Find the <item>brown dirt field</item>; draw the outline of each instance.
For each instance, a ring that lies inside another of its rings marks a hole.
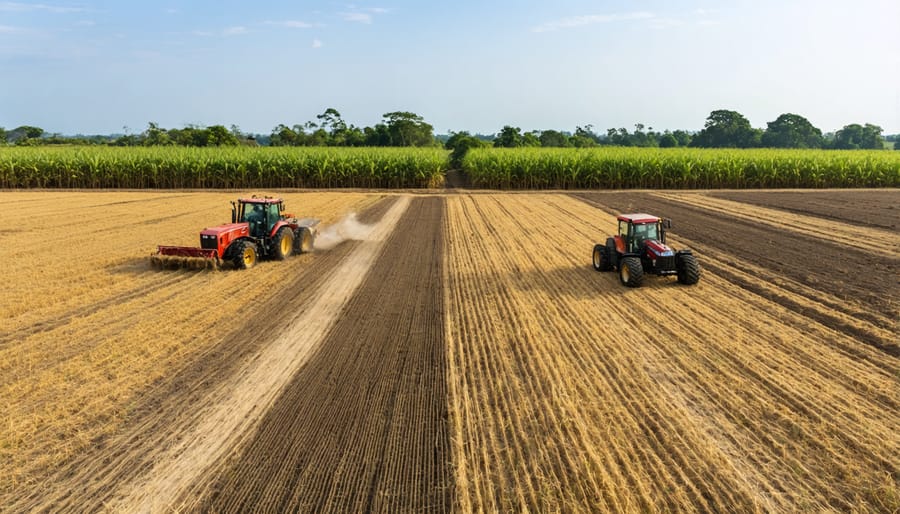
[[[0,258],[18,265],[5,275],[8,294],[0,299],[0,463],[0,512],[148,511],[523,511],[608,512],[900,511],[900,364],[896,339],[900,238],[895,231],[871,222],[854,225],[852,208],[824,217],[813,208],[793,210],[702,192],[508,193],[450,191],[421,194],[284,193],[292,208],[334,222],[350,209],[362,212],[361,222],[379,224],[369,239],[239,272],[158,272],[147,267],[146,258],[156,243],[195,244],[197,229],[222,222],[233,192],[14,192],[4,198],[43,211],[53,223],[21,225],[18,219],[0,218]],[[613,211],[645,210],[673,218],[672,246],[694,248],[704,272],[699,285],[685,287],[668,278],[648,277],[641,289],[622,288],[615,273],[595,273],[590,265],[590,248],[616,230]],[[867,212],[889,212],[893,196],[870,195]],[[69,252],[43,252],[48,240],[65,244]],[[828,203],[839,205],[841,191],[828,191]]]
[[[273,512],[440,512],[449,510],[453,488],[449,457],[443,333],[441,277],[443,200],[439,198],[415,199],[359,290],[313,359],[295,378],[262,421],[260,429],[242,453],[233,457],[201,510],[212,512],[242,512],[256,509]]]
[[[703,195],[684,194],[680,196],[625,192],[621,193],[581,193],[574,195],[613,214],[628,212],[646,212],[673,219],[672,234],[686,241],[688,246],[706,253],[702,264],[751,290],[771,298],[780,295],[762,287],[762,281],[777,285],[779,289],[798,294],[823,307],[817,311],[810,310],[807,304],[793,303],[785,297],[783,304],[795,310],[812,315],[854,337],[860,338],[896,357],[900,355],[896,333],[900,305],[900,257],[870,252],[808,233],[788,222],[778,226],[743,218],[723,212],[711,212],[708,207],[696,204],[703,202]],[[900,249],[900,237],[876,229],[876,235],[892,243],[881,242],[879,246]],[[756,211],[753,205],[746,205],[746,211]],[[869,330],[869,324],[881,330]]]
[[[852,224],[888,229],[895,231],[900,230],[900,189],[888,190],[835,190],[813,191],[745,191],[712,192],[706,193],[710,196],[766,207],[774,208],[789,212],[804,214],[842,221]]]

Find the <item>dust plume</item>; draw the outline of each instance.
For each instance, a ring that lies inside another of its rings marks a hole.
[[[341,220],[334,224],[326,226],[318,232],[315,241],[315,248],[318,250],[328,250],[347,240],[354,240],[359,241],[368,239],[372,232],[375,226],[364,224],[358,221],[356,212],[351,212],[343,217]]]

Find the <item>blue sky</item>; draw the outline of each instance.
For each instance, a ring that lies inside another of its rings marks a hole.
[[[350,3],[323,1],[154,1],[0,1],[0,126],[37,125],[52,133],[142,132],[151,120],[167,128],[190,125],[235,124],[245,131],[267,133],[280,122],[290,125],[310,120],[330,106],[338,109],[349,124],[373,125],[387,112],[405,110],[419,113],[440,133],[461,130],[494,134],[506,123],[523,128],[571,130],[590,123],[597,132],[640,124],[657,129],[700,129],[712,109],[736,109],[760,129],[786,111],[801,114],[827,133],[850,123],[877,123],[888,133],[900,133],[900,6],[897,0],[747,1],[494,1],[417,2],[406,0],[378,0]]]

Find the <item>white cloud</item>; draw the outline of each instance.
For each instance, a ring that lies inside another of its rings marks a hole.
[[[315,25],[303,21],[293,20],[286,20],[282,21],[266,21],[265,24],[270,25],[279,26],[289,28],[311,28]]]
[[[168,8],[164,10],[165,13],[170,15],[179,13],[179,10],[175,8]]]
[[[350,22],[354,22],[368,24],[372,24],[372,18],[371,14],[363,12],[343,12],[337,14],[346,21]]]
[[[547,32],[601,23],[608,23],[622,21],[649,19],[654,17],[653,13],[647,12],[634,12],[630,13],[603,15],[586,15],[569,17],[556,20],[545,23],[534,28],[532,32]]]
[[[70,13],[85,12],[87,9],[75,7],[67,7],[42,4],[29,4],[17,2],[0,2],[0,11],[13,12],[43,11],[55,13]]]
[[[18,34],[25,33],[26,29],[19,27],[0,25],[0,34]]]
[[[191,33],[194,35],[204,37],[210,37],[214,35],[214,33],[210,31],[199,30],[195,30]]]
[[[323,43],[322,41],[318,39],[314,39],[312,43],[312,48],[317,49],[323,47]]]
[[[223,30],[222,33],[225,36],[233,36],[246,34],[248,31],[246,27],[240,26],[236,26],[234,27],[230,27]]]

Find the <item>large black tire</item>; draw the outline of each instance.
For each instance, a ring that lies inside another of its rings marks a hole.
[[[691,254],[681,254],[683,255],[678,255],[676,265],[678,282],[687,285],[693,285],[699,282],[701,272],[700,267],[695,257]]]
[[[612,267],[608,250],[606,246],[600,244],[596,244],[593,249],[592,256],[592,264],[595,271],[610,271]]]
[[[300,227],[295,231],[294,242],[294,249],[295,253],[299,254],[311,252],[314,248],[315,234],[307,227]]]
[[[273,257],[276,260],[283,260],[292,255],[294,248],[293,240],[294,238],[293,231],[288,227],[282,227],[277,233],[272,243]]]
[[[607,253],[611,269],[614,269],[618,267],[618,261],[619,257],[618,252],[616,248],[614,238],[609,237],[606,242]]]
[[[256,245],[249,241],[243,240],[235,243],[235,247],[232,256],[232,262],[237,269],[249,269],[256,265],[258,258],[258,254]]]
[[[643,280],[643,269],[641,261],[639,258],[630,256],[622,258],[619,267],[619,274],[621,283],[628,287],[641,287]]]

